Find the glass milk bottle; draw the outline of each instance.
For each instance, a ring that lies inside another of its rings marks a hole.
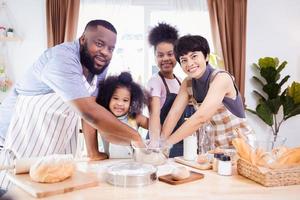
[[[185,160],[192,161],[196,159],[197,157],[197,137],[196,133],[193,134],[187,137],[183,140],[183,157]]]
[[[197,147],[198,149],[197,140],[197,135],[198,134],[194,133],[193,134],[187,137],[183,140],[183,158],[186,160],[191,161],[196,160],[197,156]],[[186,120],[193,115],[196,111],[194,108],[194,107],[191,102],[190,102],[185,111],[185,120]]]

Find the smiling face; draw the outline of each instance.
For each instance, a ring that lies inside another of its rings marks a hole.
[[[109,110],[117,117],[123,116],[124,115],[128,113],[129,111],[131,99],[130,91],[127,88],[123,87],[119,87],[118,89],[117,87],[113,94],[109,103]]]
[[[155,55],[157,64],[162,74],[173,74],[173,70],[176,64],[176,61],[173,49],[173,44],[165,42],[160,42],[156,47]]]
[[[184,55],[179,57],[180,64],[183,70],[189,77],[198,79],[199,78],[204,74],[206,68],[206,64],[208,57],[208,55],[205,59],[205,57],[201,51],[196,51],[192,52],[188,52],[188,53]]]
[[[82,65],[88,69],[91,73],[95,74],[99,74],[104,71],[105,68],[109,65],[116,42],[116,33],[115,33],[104,27],[99,25],[94,28],[88,30],[81,36],[80,41],[80,56]]]

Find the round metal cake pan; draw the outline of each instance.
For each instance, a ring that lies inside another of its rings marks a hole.
[[[133,162],[128,162],[126,163],[119,163],[108,167],[106,175],[106,181],[110,184],[115,186],[124,187],[137,187],[149,185],[153,183],[157,180],[157,168],[153,166],[148,164],[144,164]]]

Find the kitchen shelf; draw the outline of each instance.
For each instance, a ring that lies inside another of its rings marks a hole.
[[[10,37],[4,36],[0,36],[0,41],[21,41],[21,38],[20,38],[16,36]]]

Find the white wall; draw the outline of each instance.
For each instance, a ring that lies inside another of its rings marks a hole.
[[[17,34],[21,39],[22,41],[0,42],[0,47],[5,56],[5,63],[9,78],[13,80],[13,82],[21,78],[26,68],[30,66],[47,47],[46,23],[45,8],[45,0],[3,0],[7,3],[6,9],[7,15],[1,15],[0,22],[9,22],[14,28]],[[5,94],[1,93],[0,96],[0,101]]]
[[[291,84],[292,81],[296,81],[300,82],[300,23],[300,1],[296,0],[248,0],[247,33],[246,73],[246,103],[250,108],[255,108],[256,102],[254,97],[251,93],[253,87],[250,80],[253,75],[251,68],[251,63],[257,63],[259,58],[268,56],[273,57],[278,57],[280,61],[286,60],[288,63],[282,74],[284,78],[287,74],[291,75],[288,84]],[[299,115],[289,119],[283,123],[279,135],[288,137],[287,144],[290,146],[300,146],[300,116]],[[259,120],[255,115],[248,114],[250,122],[258,134],[266,134],[267,130],[267,126]]]

